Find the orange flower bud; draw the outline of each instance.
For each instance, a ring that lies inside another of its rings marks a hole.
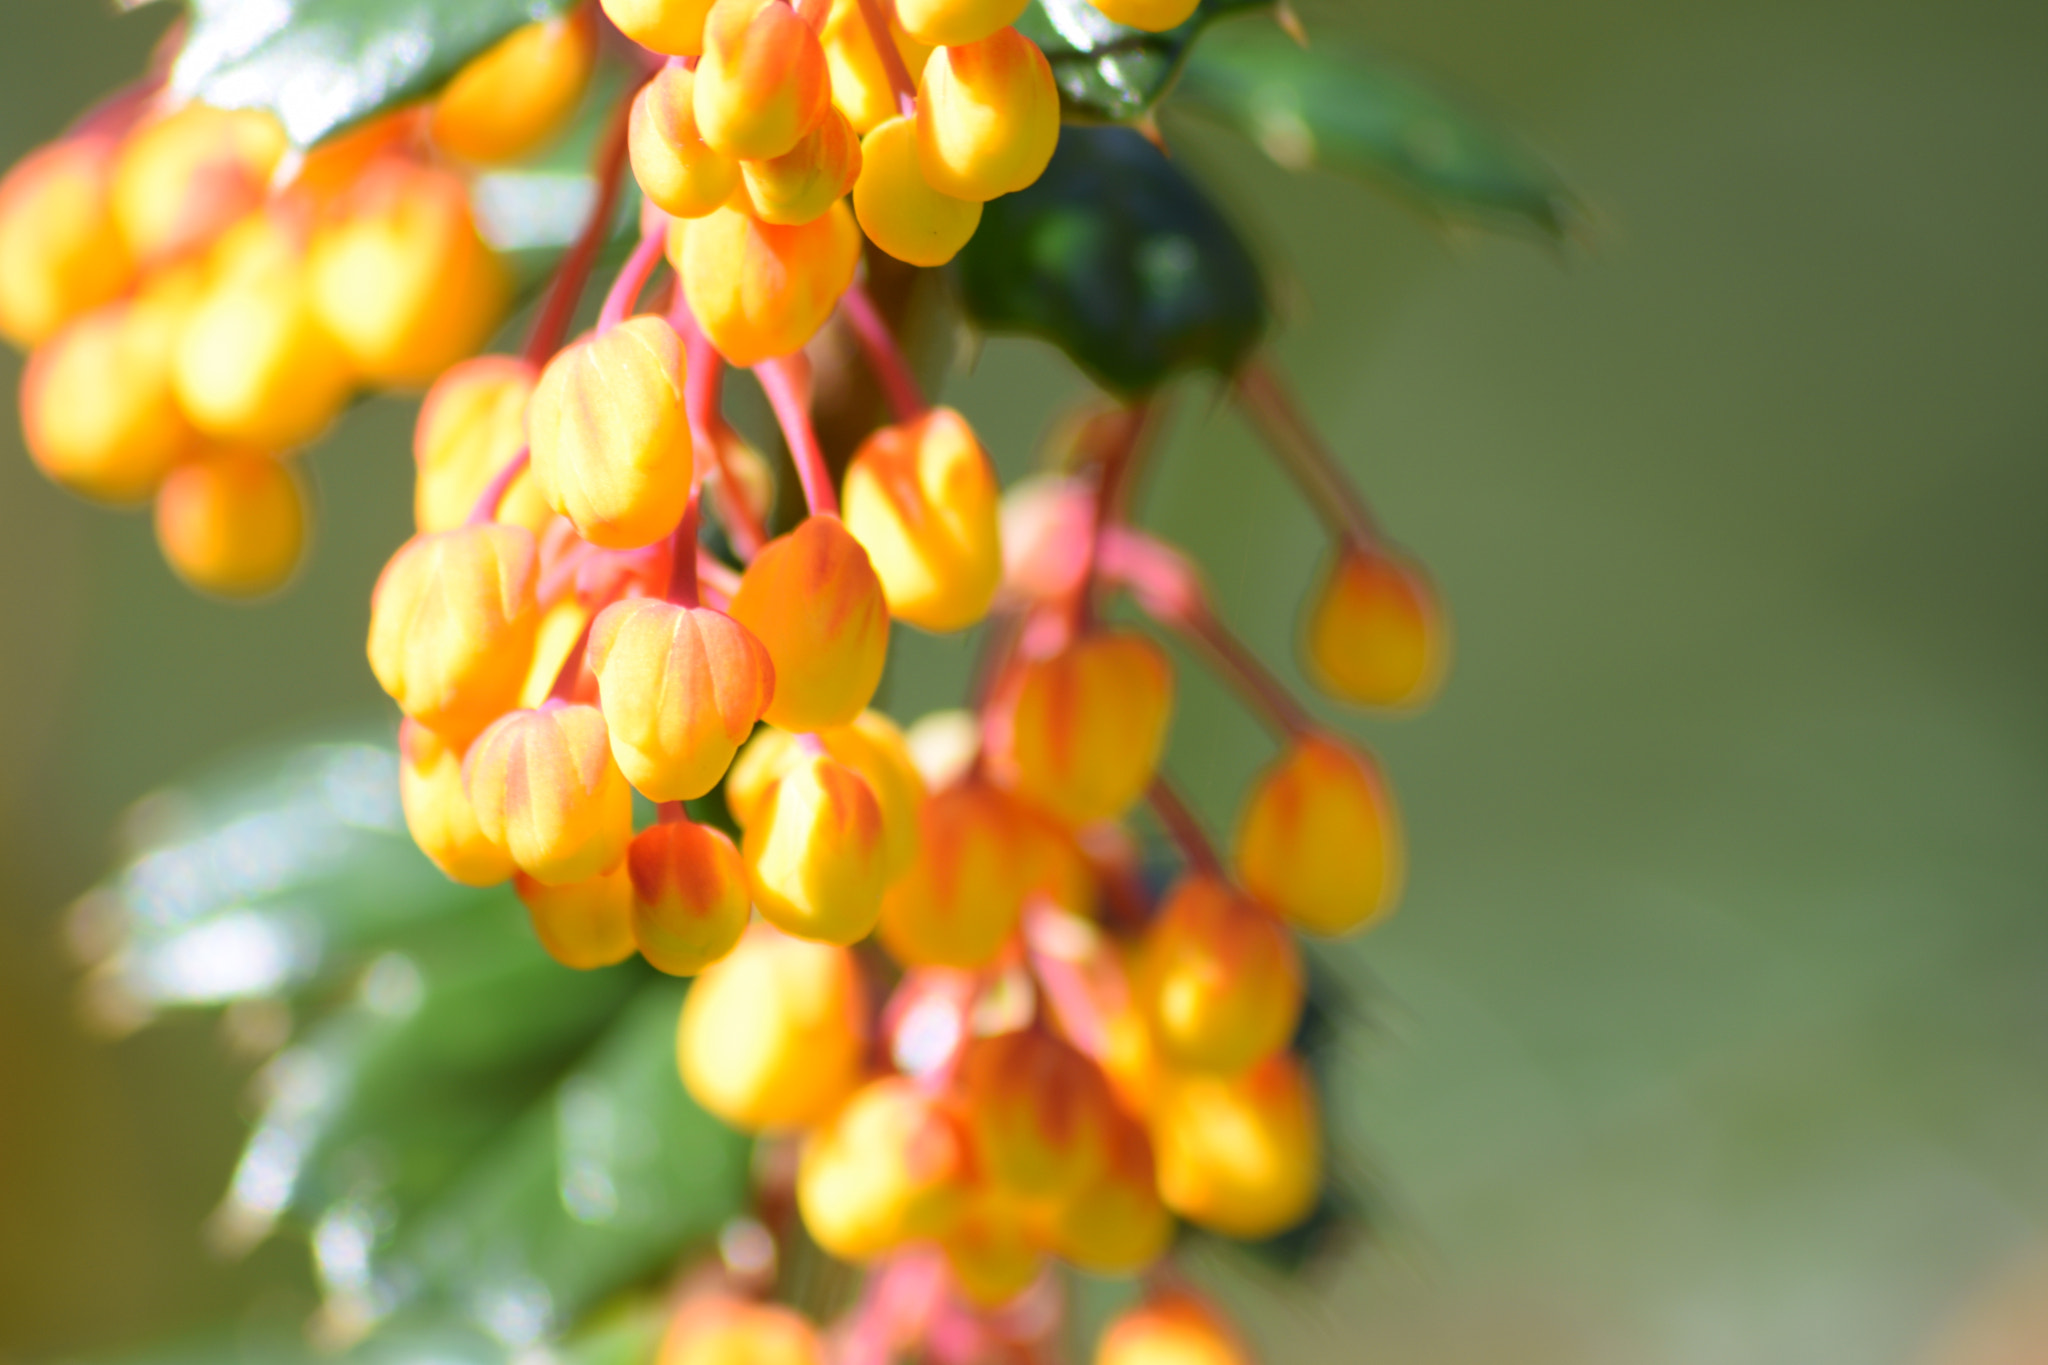
[[[835,203],[824,215],[793,227],[764,223],[730,206],[693,221],[678,220],[671,228],[668,251],[697,320],[719,351],[735,366],[749,366],[800,350],[826,321],[853,278],[859,260],[861,237],[852,215],[843,203]]]
[[[734,950],[699,976],[684,1002],[678,1033],[678,1063],[687,1090],[705,1109],[734,1127],[751,1132],[807,1127],[825,1119],[858,1084],[868,1040],[865,996],[854,955],[845,948],[787,937],[767,924],[750,926]]]
[[[539,374],[531,363],[511,355],[482,355],[451,367],[433,384],[422,403],[414,433],[416,526],[423,533],[454,529],[466,523],[486,487],[526,443],[526,409]],[[499,502],[497,520],[531,530],[537,537],[553,515],[528,469],[515,478]]]
[[[878,804],[882,820],[886,876],[891,883],[908,871],[919,849],[919,821],[927,790],[901,730],[884,714],[870,709],[849,724],[813,732],[827,754],[852,769],[865,781]],[[804,750],[797,736],[771,726],[761,728],[731,768],[724,788],[729,811],[743,828],[751,823],[769,786],[802,757]]]
[[[1083,637],[1052,657],[1027,663],[1020,671],[1010,721],[1006,766],[1017,791],[1068,821],[1080,823],[1118,818],[1140,799],[1153,778],[1165,740],[1173,702],[1172,663],[1158,646],[1132,630],[1109,630]]]
[[[505,270],[477,233],[464,184],[451,173],[395,158],[371,167],[341,202],[339,216],[314,235],[309,257],[312,298],[319,321],[339,342],[361,374],[380,385],[422,388],[450,365],[482,348],[510,304],[510,285]]]
[[[569,518],[584,539],[605,548],[630,549],[651,544],[672,532],[685,512],[691,489],[694,453],[685,407],[686,358],[680,338],[662,318],[643,314],[569,346],[549,363],[530,402],[528,428],[534,476],[550,505]]]
[[[858,0],[834,0],[821,35],[828,68],[833,101],[862,135],[899,114],[897,95]],[[889,26],[897,50],[912,81],[916,82],[931,54],[931,47],[910,37],[892,20]]]
[[[283,127],[271,112],[255,109],[221,109],[189,103],[139,125],[125,138],[113,171],[112,213],[134,259],[148,267],[200,250],[264,202],[271,178],[289,145]]]
[[[695,94],[698,126],[708,144],[740,160],[780,157],[816,126],[830,107],[830,84],[824,53],[816,32],[783,0],[717,0],[705,19],[703,57],[698,67]]]
[[[1310,608],[1303,639],[1308,674],[1322,690],[1341,700],[1371,707],[1420,707],[1432,700],[1442,681],[1448,656],[1448,629],[1436,591],[1421,567],[1389,553],[1342,547],[1330,565]]]
[[[1137,1123],[1121,1115],[1109,1127],[1107,1162],[1103,1172],[1058,1207],[1048,1237],[1053,1250],[1064,1259],[1092,1274],[1122,1276],[1136,1274],[1153,1264],[1167,1251],[1175,1224],[1158,1195],[1154,1164],[1148,1139]]]
[[[601,0],[601,6],[609,19],[631,40],[655,52],[671,56],[697,56],[703,52],[705,22],[713,0]]]
[[[976,1040],[967,1048],[958,1077],[982,1172],[997,1188],[1027,1200],[1059,1200],[1071,1197],[1097,1178],[1107,1166],[1111,1127],[1121,1119],[1108,1086],[1096,1066],[1069,1045],[1035,1028]]]
[[[958,46],[980,42],[1013,24],[1027,8],[1027,0],[896,0],[896,14],[905,30],[919,41],[934,46]]]
[[[220,241],[209,259],[207,289],[181,332],[174,361],[173,382],[180,404],[200,431],[223,440],[282,450],[312,440],[334,419],[347,399],[354,378],[346,353],[321,322],[313,305],[303,245],[293,227],[272,215],[260,214],[245,221]]]
[[[999,1192],[988,1191],[972,1202],[957,1224],[940,1242],[958,1291],[970,1302],[985,1309],[997,1308],[1017,1298],[1036,1281],[1044,1265],[1044,1255],[1033,1242],[1023,1212]]]
[[[462,780],[463,752],[419,723],[407,719],[399,729],[400,797],[408,829],[423,853],[452,881],[478,887],[497,885],[511,878],[516,870],[508,853],[483,836]]]
[[[227,598],[250,598],[268,595],[288,582],[304,554],[307,537],[306,499],[298,475],[275,459],[259,454],[227,451],[187,462],[170,471],[157,494],[154,519],[158,544],[171,568],[191,587]]]
[[[720,1296],[690,1300],[677,1312],[662,1342],[657,1365],[826,1365],[827,1355],[815,1329],[799,1313],[785,1307]]]
[[[1188,20],[1199,6],[1200,0],[1090,0],[1094,7],[1112,22],[1151,32],[1161,32],[1177,27]]]
[[[768,788],[753,821],[745,829],[742,849],[756,905],[768,920],[793,935],[847,945],[867,936],[878,918],[887,872],[880,809],[867,783],[850,767],[821,752],[804,754]]]
[[[433,139],[452,156],[479,163],[513,162],[540,148],[564,128],[580,103],[594,69],[597,51],[595,11],[581,5],[562,16],[529,24],[510,34],[460,69],[433,105],[431,128]]]
[[[909,264],[930,267],[945,265],[972,239],[982,217],[982,203],[941,194],[926,181],[920,164],[914,116],[899,116],[874,126],[863,142],[861,173],[853,188],[853,206],[863,233],[881,250]]]
[[[653,801],[693,800],[717,786],[774,691],[775,674],[766,651],[740,623],[709,608],[684,608],[642,597],[617,602],[600,613],[591,629],[588,659],[597,679],[615,758],[633,786]]]
[[[633,888],[624,862],[604,873],[563,886],[551,886],[520,872],[515,879],[515,890],[527,908],[536,934],[548,954],[563,965],[578,970],[591,970],[617,964],[632,956],[635,946],[632,922]]]
[[[815,221],[853,188],[862,164],[862,146],[850,123],[837,109],[829,108],[816,126],[789,151],[775,158],[740,161],[739,168],[749,215],[765,223],[793,226]]]
[[[940,49],[927,65],[919,89],[917,129],[921,169],[930,187],[955,198],[984,201],[1028,187],[1044,173],[1058,142],[1060,115],[1058,91],[1048,62],[1037,46],[1014,29],[1006,28],[979,42]]]
[[[177,404],[171,385],[171,366],[178,333],[196,298],[196,279],[183,272],[130,300],[111,304],[75,320],[34,352],[21,384],[21,414],[26,445],[37,466],[56,483],[95,500],[118,504],[135,503],[151,496],[171,467],[197,450],[199,438]]]
[[[631,791],[611,758],[603,715],[593,706],[551,702],[536,710],[515,710],[496,721],[478,737],[465,759],[465,783],[484,836],[508,851],[519,868],[536,881],[557,887],[583,882],[621,864],[632,837]]]
[[[72,138],[36,150],[12,168],[0,182],[0,335],[23,348],[42,342],[71,319],[119,296],[134,274],[131,256],[117,229],[110,202],[113,147],[105,138]]]
[[[928,630],[943,632],[963,629],[985,617],[1001,579],[1002,561],[998,515],[1000,489],[993,467],[964,418],[950,408],[938,408],[911,422],[879,429],[858,450],[847,470],[844,483],[844,514],[847,527],[865,549],[879,579],[892,616]]]
[[[1252,897],[1307,932],[1337,937],[1370,926],[1390,913],[1400,893],[1405,855],[1397,812],[1373,760],[1331,736],[1311,736],[1300,740],[1256,780],[1236,832],[1236,860],[1241,882]]]
[[[461,744],[515,704],[535,643],[537,554],[533,536],[522,528],[491,524],[414,537],[389,561],[373,591],[368,656],[378,681],[408,715]]]
[[[1115,1318],[1102,1333],[1094,1365],[1253,1365],[1253,1357],[1214,1310],[1184,1291],[1160,1291]]]
[[[798,732],[848,724],[865,708],[877,688],[886,660],[889,622],[882,591],[865,551],[836,517],[815,515],[764,547],[748,568],[731,603],[732,614],[762,642],[774,663],[776,691],[763,717],[772,725]]]
[[[648,199],[663,211],[680,218],[701,218],[723,206],[740,186],[738,162],[706,144],[698,130],[694,105],[695,74],[686,68],[665,66],[635,97],[629,116],[628,145],[633,174]]]
[[[809,1134],[803,1145],[797,1181],[797,1201],[806,1229],[826,1252],[845,1261],[869,1261],[908,1242],[943,1235],[958,1218],[967,1199],[970,1158],[966,1134],[959,1120],[935,1094],[906,1077],[890,1076],[867,1083],[832,1118]]]
[[[1271,1237],[1297,1224],[1312,1211],[1320,1190],[1321,1147],[1313,1085],[1300,1060],[1282,1051],[1235,1077],[1212,1073],[1182,1073],[1164,1077],[1150,1119],[1161,1196],[1168,1208],[1205,1228],[1244,1240]]]
[[[1035,895],[1057,896],[1062,889],[1053,880],[1064,867],[1061,835],[1037,813],[992,785],[971,779],[933,795],[921,808],[919,853],[909,872],[885,894],[878,932],[889,953],[905,966],[946,966],[971,969],[989,965],[1015,930],[1027,901]]]
[[[1304,990],[1303,968],[1291,936],[1282,924],[1214,878],[1197,875],[1182,881],[1145,933],[1136,986],[1165,1059],[1179,1067],[1237,1073],[1288,1044],[1299,1018]]]
[[[715,829],[682,820],[653,825],[634,838],[627,856],[633,894],[632,934],[647,962],[664,972],[679,976],[695,975],[731,952],[748,925],[749,900],[744,867],[729,837]]]

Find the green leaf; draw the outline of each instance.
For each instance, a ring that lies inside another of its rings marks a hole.
[[[294,145],[310,146],[331,133],[433,92],[467,62],[521,25],[568,11],[575,0],[190,0],[190,30],[171,74],[175,91],[227,108],[266,108],[278,115]]]
[[[968,315],[988,331],[1031,333],[1056,343],[1105,388],[1129,397],[1150,391],[1178,371],[1200,368],[1233,372],[1265,331],[1268,314],[1263,281],[1250,251],[1214,204],[1177,166],[1142,136],[1127,128],[1067,126],[1049,170],[1033,187],[987,204],[979,230],[954,265]]]
[[[1501,124],[1385,62],[1321,44],[1305,50],[1279,32],[1246,25],[1232,30],[1227,41],[1205,43],[1190,59],[1170,105],[1209,116],[1247,135],[1276,161],[1293,169],[1321,168],[1374,181],[1398,192],[1432,215],[1559,238],[1578,218],[1577,203],[1550,167]]]
[[[1173,29],[1155,34],[1111,22],[1087,0],[1033,0],[1015,26],[1038,45],[1049,60],[1068,117],[1085,121],[1128,121],[1143,115],[1167,91],[1202,28],[1226,14],[1269,7],[1273,0],[1203,0],[1192,19]]]

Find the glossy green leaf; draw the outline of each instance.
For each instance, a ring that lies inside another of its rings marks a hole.
[[[225,107],[273,110],[296,145],[309,146],[329,134],[434,91],[468,61],[523,24],[568,10],[574,0],[190,0],[190,32],[171,73],[177,92]]]
[[[1385,62],[1320,43],[1305,50],[1277,30],[1242,24],[1191,55],[1170,107],[1190,109],[1220,121],[1252,138],[1273,160],[1295,169],[1314,167],[1360,177],[1388,186],[1433,215],[1561,238],[1577,218],[1576,202],[1552,170],[1501,123]]]
[[[1142,116],[1169,88],[1200,32],[1212,21],[1232,13],[1269,7],[1272,0],[1205,0],[1187,22],[1163,33],[1150,33],[1111,22],[1087,0],[1033,0],[1015,26],[1038,45],[1050,62],[1067,117],[1081,120],[1126,121]]]
[[[955,265],[965,307],[972,320],[989,331],[1028,333],[1053,341],[1104,387],[1126,396],[1147,393],[1175,373],[1193,368],[1232,373],[1260,338],[1267,324],[1267,303],[1260,272],[1247,246],[1203,191],[1144,137],[1130,129],[1068,126],[1048,172],[1032,188],[988,203],[978,232]]]

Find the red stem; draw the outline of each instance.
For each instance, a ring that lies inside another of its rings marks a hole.
[[[482,490],[465,524],[472,526],[487,524],[495,520],[503,499],[512,484],[530,463],[530,447],[522,445],[516,455],[505,463]]]
[[[713,606],[721,605],[717,599],[723,598],[726,606],[739,589],[741,576],[705,551],[700,551],[695,562],[701,595],[711,600]]]
[[[595,261],[608,234],[618,200],[627,154],[629,99],[621,103],[599,147],[595,167],[598,194],[582,233],[563,259],[536,320],[525,351],[526,358],[536,366],[543,365],[561,348]]]
[[[925,415],[929,405],[896,339],[863,285],[856,282],[842,294],[841,307],[847,322],[857,339],[872,372],[883,389],[898,422],[911,422]]]
[[[549,694],[550,699],[566,701],[571,699],[584,662],[592,626],[596,618],[595,612],[585,622],[555,679]]]
[[[697,323],[678,280],[669,308],[669,320],[684,339],[687,352],[686,407],[697,452],[707,453],[719,476],[712,492],[716,510],[732,548],[744,562],[750,562],[769,538],[765,527],[748,502],[727,457],[725,436],[729,429],[722,416],[721,401],[725,361]]]
[[[1366,550],[1376,546],[1381,538],[1369,507],[1351,483],[1340,462],[1299,409],[1282,380],[1263,361],[1249,362],[1236,377],[1235,392],[1241,405],[1264,440],[1335,534]]]
[[[808,376],[800,370],[801,357],[781,357],[752,367],[769,400],[789,448],[811,515],[838,515],[839,506],[830,471],[816,437],[808,410]]]
[[[672,567],[667,600],[678,606],[694,608],[700,605],[698,574],[698,548],[699,498],[693,494],[680,523],[672,534]]]
[[[895,43],[888,15],[883,9],[880,0],[858,0],[859,9],[886,75],[895,93],[900,114],[907,116],[916,112],[917,85]]]
[[[1220,877],[1224,875],[1222,864],[1211,841],[1195,815],[1163,775],[1157,775],[1148,790],[1147,799],[1155,814],[1184,855],[1191,869],[1199,873]]]
[[[658,228],[644,233],[609,290],[601,308],[596,326],[602,332],[624,321],[633,314],[640,295],[661,260],[666,233]]]

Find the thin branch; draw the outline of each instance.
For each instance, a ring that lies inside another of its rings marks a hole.
[[[633,315],[640,295],[662,258],[666,233],[660,226],[645,231],[607,293],[597,320],[597,330],[601,332],[617,325]]]
[[[667,600],[675,605],[691,608],[700,606],[698,571],[698,550],[699,498],[694,493],[688,503],[682,519],[672,534],[672,566]]]
[[[599,146],[594,169],[597,186],[596,198],[582,233],[561,262],[530,335],[525,352],[526,358],[537,366],[544,364],[562,347],[589,276],[607,236],[617,204],[627,158],[629,98],[621,102]]]
[[[1236,377],[1235,395],[1264,440],[1335,534],[1366,550],[1380,544],[1381,537],[1368,505],[1352,484],[1339,461],[1301,411],[1279,377],[1263,361],[1249,362]]]
[[[1155,814],[1183,854],[1191,869],[1199,873],[1220,878],[1224,875],[1223,866],[1210,839],[1195,815],[1162,774],[1155,777],[1147,793],[1147,799]]]
[[[783,357],[758,364],[752,369],[765,391],[787,443],[811,515],[838,515],[839,506],[830,471],[817,439],[808,410],[808,376],[801,371],[801,357]]]
[[[487,524],[495,520],[503,500],[511,485],[530,465],[530,447],[523,443],[518,452],[502,466],[482,490],[465,524],[472,526]]]
[[[916,110],[917,85],[896,45],[888,14],[883,8],[881,0],[857,0],[860,12],[885,73],[895,94],[899,113],[906,116],[914,114]]]
[[[864,286],[856,281],[841,297],[841,309],[850,329],[858,341],[870,368],[885,394],[898,422],[914,421],[929,412],[929,404],[896,339]]]

